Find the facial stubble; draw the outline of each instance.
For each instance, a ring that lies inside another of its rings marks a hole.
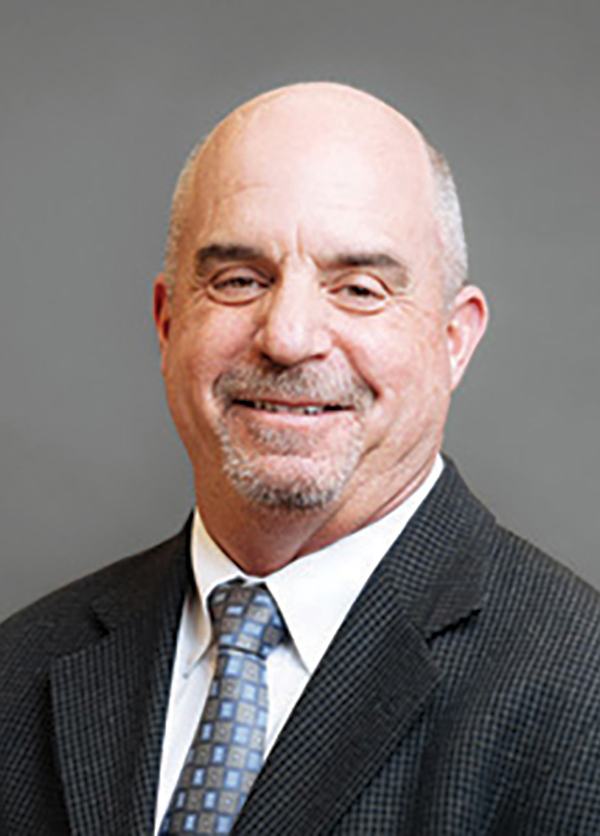
[[[311,367],[281,368],[269,365],[264,367],[244,367],[224,373],[215,384],[215,395],[220,405],[221,419],[217,427],[222,457],[223,473],[236,492],[251,504],[284,512],[321,510],[337,502],[359,463],[364,450],[364,418],[375,396],[365,382],[346,370],[324,370]],[[240,400],[253,401],[283,401],[336,404],[343,408],[330,416],[311,419],[315,422],[314,434],[289,428],[272,428],[244,418],[250,417],[239,404]],[[333,421],[334,432],[328,431],[326,440],[321,435],[319,421]],[[250,444],[244,443],[239,437],[240,430],[250,437]]]

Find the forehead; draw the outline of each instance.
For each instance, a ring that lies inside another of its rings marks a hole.
[[[243,226],[249,236],[268,229],[273,235],[295,227],[327,235],[335,230],[353,237],[363,229],[371,235],[379,229],[382,236],[421,237],[429,235],[433,213],[433,179],[425,145],[415,128],[396,112],[379,101],[355,91],[343,95],[317,94],[274,96],[236,111],[216,129],[198,158],[189,220],[197,235]]]

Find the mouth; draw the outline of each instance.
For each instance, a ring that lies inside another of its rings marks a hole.
[[[278,414],[293,414],[311,416],[316,416],[328,413],[345,411],[348,407],[338,404],[293,403],[286,403],[271,401],[259,400],[255,400],[244,398],[233,398],[232,404],[259,411]]]

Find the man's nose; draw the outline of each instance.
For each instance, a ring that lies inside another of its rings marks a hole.
[[[325,356],[330,350],[332,343],[328,313],[328,305],[316,280],[305,273],[288,271],[281,276],[265,299],[260,311],[260,317],[256,334],[256,344],[261,353],[279,365],[289,366],[297,364],[309,359]]]

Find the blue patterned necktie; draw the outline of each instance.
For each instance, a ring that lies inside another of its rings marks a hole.
[[[219,585],[210,596],[209,603],[218,649],[216,667],[200,722],[166,815],[159,831],[162,836],[178,836],[182,834],[229,834],[264,760],[268,700],[265,662],[269,654],[283,639],[286,629],[274,600],[264,586],[242,586],[239,581]]]

